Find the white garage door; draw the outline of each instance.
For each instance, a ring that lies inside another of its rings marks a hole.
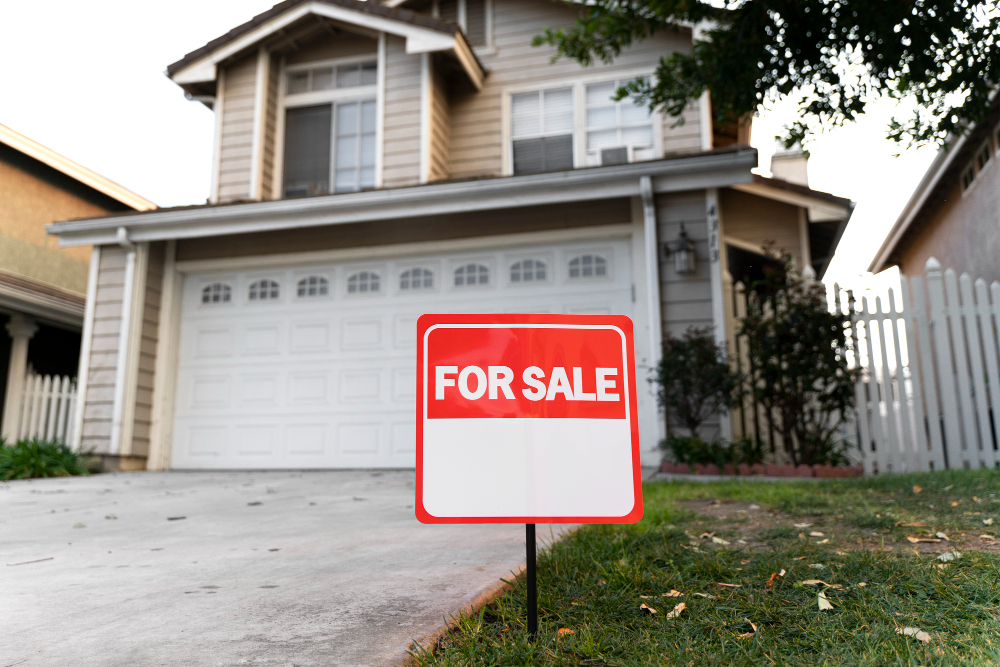
[[[260,468],[413,467],[415,449],[415,326],[418,316],[427,312],[527,312],[632,314],[632,277],[629,242],[623,240],[573,245],[539,245],[486,252],[293,267],[273,270],[188,275],[184,284],[172,461],[175,468],[251,469]]]

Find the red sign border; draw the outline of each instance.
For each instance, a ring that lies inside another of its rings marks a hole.
[[[619,315],[491,314],[423,314],[417,322],[416,409],[416,458],[415,513],[417,519],[424,524],[539,523],[636,523],[643,517],[642,483],[636,390],[633,322],[628,316]],[[631,370],[628,381],[633,483],[635,503],[629,513],[621,517],[565,516],[464,517],[436,517],[425,510],[423,502],[423,407],[424,398],[423,377],[424,366],[423,343],[425,332],[433,326],[451,324],[493,325],[497,324],[528,325],[538,324],[575,326],[584,325],[614,326],[624,333],[626,341],[626,363]]]

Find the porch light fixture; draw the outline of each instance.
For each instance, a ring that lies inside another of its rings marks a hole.
[[[696,252],[695,243],[688,237],[683,221],[680,225],[680,232],[677,240],[671,243],[664,244],[665,255],[673,257],[675,272],[680,275],[688,275],[696,273]]]

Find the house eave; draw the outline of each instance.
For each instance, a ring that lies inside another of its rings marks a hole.
[[[651,176],[655,193],[663,193],[731,186],[752,181],[751,169],[757,165],[756,149],[740,148],[721,150],[655,161],[541,174],[444,183],[297,199],[208,206],[60,222],[47,226],[48,233],[59,236],[59,246],[114,244],[119,228],[125,227],[131,240],[138,242],[213,236],[417,217],[602,199],[639,196],[640,177]]]

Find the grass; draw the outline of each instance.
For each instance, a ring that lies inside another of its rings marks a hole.
[[[0,440],[0,481],[16,479],[55,477],[90,474],[89,463],[86,457],[73,451],[67,446],[59,442],[32,439],[18,441],[10,446]]]
[[[536,643],[527,637],[524,581],[512,581],[512,589],[474,615],[459,619],[454,630],[433,648],[415,653],[417,663],[428,665],[982,665],[1000,663],[1000,555],[993,537],[1000,528],[1000,474],[990,471],[949,471],[940,473],[817,482],[760,483],[734,480],[716,483],[653,483],[645,485],[645,517],[638,525],[587,525],[540,554],[538,576],[540,627]],[[929,643],[897,633],[903,627],[917,627],[931,634]],[[818,591],[823,590],[834,609],[819,610]],[[958,549],[962,556],[945,564],[937,556]],[[677,619],[666,616],[681,601],[688,607]],[[683,592],[683,597],[662,597],[672,589]],[[639,608],[642,603],[658,610],[654,616]],[[831,586],[801,584],[815,578]],[[911,543],[907,537],[942,541]],[[786,575],[765,583],[784,568]]]

